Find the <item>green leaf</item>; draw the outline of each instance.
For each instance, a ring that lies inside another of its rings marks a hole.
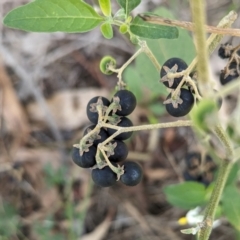
[[[160,116],[164,114],[165,112],[166,114],[166,110],[164,106],[164,105],[158,102],[156,103],[152,103],[149,107],[149,108],[152,112],[153,113],[158,116]]]
[[[222,201],[222,207],[224,215],[225,215],[230,223],[239,231],[240,231],[240,193],[236,187],[231,185],[229,186],[227,186],[224,190]]]
[[[190,115],[192,120],[194,124],[198,129],[202,131],[206,131],[210,129],[216,124],[217,118],[216,116],[217,112],[217,107],[216,103],[213,99],[207,98],[206,99],[202,99],[192,110]]]
[[[134,34],[140,37],[151,39],[157,39],[164,38],[171,39],[178,38],[179,34],[178,35],[178,30],[176,27],[172,27],[155,24],[149,23],[145,21],[141,18],[138,16],[136,17],[135,17],[133,21],[130,25],[130,31]]]
[[[140,4],[141,0],[117,0],[117,1],[121,7],[125,10],[126,15],[129,15],[130,12]]]
[[[101,26],[101,32],[103,36],[107,39],[111,39],[113,36],[113,32],[112,25],[110,23],[106,22],[107,23],[103,23]]]
[[[131,64],[124,72],[124,78],[130,90],[133,91],[137,98],[138,102],[142,102],[151,101],[156,98],[167,96],[167,92],[166,88],[163,84],[159,82],[160,78],[159,72],[145,54],[142,54],[137,57],[135,61],[135,65]],[[166,60],[173,57],[177,57],[182,58],[185,62],[189,64],[195,56],[195,48],[191,37],[188,31],[179,29],[179,38],[171,40],[167,39],[150,40],[146,40],[147,44],[157,59],[162,66]],[[174,17],[166,8],[158,8],[155,12],[159,15],[171,19]],[[159,104],[161,109],[164,106]]]
[[[99,4],[102,12],[105,16],[111,16],[111,0],[99,0]]]
[[[237,162],[235,163],[234,164],[228,176],[227,183],[226,181],[226,186],[232,184],[234,184],[234,181],[235,183],[238,177],[239,167],[239,162]]]
[[[177,207],[185,209],[190,209],[204,204],[206,200],[205,201],[206,190],[204,185],[196,182],[186,182],[174,185],[170,185],[164,188],[164,192],[166,195],[168,202]]]
[[[8,13],[4,20],[4,24],[9,27],[15,28],[27,31],[38,32],[54,32],[58,31],[65,32],[85,32],[89,31],[99,25],[104,19],[103,17],[97,14],[91,6],[79,0],[35,0],[35,1],[15,9]]]

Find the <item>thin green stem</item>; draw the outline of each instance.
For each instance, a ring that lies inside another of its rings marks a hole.
[[[132,56],[129,60],[118,69],[115,69],[110,66],[109,67],[108,69],[112,71],[113,72],[117,73],[117,76],[119,80],[118,79],[118,83],[117,83],[120,89],[123,87],[121,86],[125,86],[125,85],[122,80],[122,76],[123,72],[128,66],[139,54],[143,52],[143,48],[139,48],[137,52],[136,51],[134,55],[132,55]]]
[[[205,20],[206,22],[205,9],[205,1],[203,0],[191,0],[190,3],[192,15],[192,17],[194,25],[194,32],[196,47],[197,55],[198,63],[197,61],[198,79],[199,83],[201,83],[201,87],[203,87],[204,92],[207,96],[209,91],[208,85],[210,78],[210,73],[208,61],[208,56],[206,39]]]
[[[231,161],[233,157],[234,153],[232,146],[229,139],[228,138],[228,137],[225,132],[220,125],[219,125],[214,128],[214,132],[223,145],[225,149],[225,157],[227,160],[228,158],[230,162]]]
[[[220,165],[218,174],[212,194],[210,200],[206,209],[205,212],[203,223],[207,223],[200,229],[198,236],[198,240],[208,240],[212,230],[212,223],[213,223],[217,207],[219,203],[226,182],[230,171],[234,163],[234,155],[235,157],[234,151],[231,145],[230,141],[221,126],[216,126],[213,131],[219,139],[223,145],[225,150],[225,155]]]
[[[211,224],[205,224],[203,228],[200,229],[198,236],[198,240],[208,240],[212,230],[212,223],[214,220],[214,218],[216,211],[218,205],[228,176],[233,164],[233,162],[226,161],[224,158],[219,168],[218,176],[215,183],[214,189],[211,196],[210,201],[205,212],[204,222],[205,221]]]
[[[120,131],[120,133],[127,132],[135,131],[150,130],[164,128],[175,127],[192,126],[192,121],[188,120],[179,120],[177,121],[164,123],[152,124],[136,126],[128,127],[121,127],[105,123],[101,124],[103,128],[104,127],[115,129]]]
[[[188,120],[177,120],[179,121],[165,123],[153,124],[139,126],[127,127],[121,127],[105,123],[98,123],[102,126],[100,127],[112,128],[110,129],[114,129],[118,130],[107,139],[103,142],[102,141],[102,145],[104,145],[111,141],[113,139],[120,134],[124,132],[138,131],[147,130],[159,129],[163,128],[178,127],[188,126],[192,126],[192,122]]]
[[[149,58],[150,59],[157,70],[159,72],[161,68],[161,66],[156,58],[148,46],[146,42],[147,41],[140,41],[139,44],[140,45],[144,52]]]

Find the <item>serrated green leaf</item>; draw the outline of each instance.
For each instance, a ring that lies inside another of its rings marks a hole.
[[[163,84],[159,82],[160,78],[160,74],[149,59],[145,54],[142,54],[137,57],[135,61],[135,65],[130,65],[124,72],[124,79],[129,87],[137,96],[138,102],[147,100],[151,100],[160,96],[166,96],[167,92],[166,88]],[[188,31],[179,29],[179,35],[178,39],[168,40],[170,39],[146,40],[147,44],[161,65],[168,59],[173,57],[177,57],[182,58],[185,62],[189,64],[195,56],[195,48],[191,37]],[[158,8],[155,12],[159,15],[170,19],[174,19],[172,13],[165,8]]]
[[[113,31],[112,26],[111,24],[106,22],[107,23],[103,23],[101,26],[101,32],[103,36],[107,39],[111,39],[113,36]]]
[[[130,12],[140,4],[141,0],[117,0],[117,1],[121,7],[125,10],[126,15],[129,15]]]
[[[231,185],[225,188],[224,191],[222,199],[222,207],[224,215],[225,215],[230,223],[239,231],[240,231],[240,193],[236,187]]]
[[[97,14],[91,6],[81,1],[77,0],[35,0],[35,1],[15,9],[8,13],[4,19],[4,23],[6,26],[32,32],[55,32],[59,31],[64,32],[86,32],[91,30],[100,24],[104,19],[103,17]]]
[[[206,190],[204,185],[196,182],[186,182],[182,183],[173,185],[170,185],[164,188],[164,192],[167,198],[168,202],[177,207],[184,209],[190,209],[204,204],[206,200],[205,201]]]
[[[135,17],[133,21],[130,25],[130,31],[134,34],[140,37],[151,39],[158,39],[162,38],[173,39],[178,38],[179,34],[178,35],[178,30],[176,27],[172,27],[155,24],[149,23],[145,21],[141,18],[138,16],[136,17]]]
[[[103,14],[106,16],[111,16],[111,0],[99,0],[99,5]]]

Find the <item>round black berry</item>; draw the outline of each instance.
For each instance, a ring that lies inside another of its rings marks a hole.
[[[224,69],[226,70],[221,71],[220,76],[220,81],[222,85],[224,85],[239,77],[239,75],[237,71],[237,63],[235,62],[231,62],[228,68]]]
[[[211,156],[210,155],[206,155],[205,158],[204,164],[204,168],[206,171],[210,171],[212,172],[216,170],[216,165]]]
[[[88,118],[92,123],[97,124],[98,122],[98,113],[96,107],[96,103],[98,102],[99,98],[102,100],[104,106],[108,107],[110,105],[110,101],[107,98],[103,97],[97,96],[93,98],[88,102],[86,111],[87,113]]]
[[[231,44],[227,43],[223,44],[222,43],[220,49],[219,47],[218,53],[219,57],[224,58],[222,59],[226,58],[229,58],[233,52],[233,46]]]
[[[124,142],[117,140],[116,140],[111,143],[114,143],[112,144],[117,143],[117,145],[114,149],[114,155],[109,156],[109,160],[113,162],[119,162],[124,161],[127,157],[128,153],[128,149],[126,144]]]
[[[89,150],[88,152],[84,152],[82,156],[80,156],[79,148],[73,147],[72,154],[72,159],[75,164],[83,168],[88,168],[93,167],[96,163],[95,158],[96,152],[97,150],[95,146],[91,146],[90,148],[89,146]]]
[[[93,142],[93,145],[96,146],[100,143],[106,140],[109,136],[107,132],[107,131],[102,128],[101,127],[99,134],[96,136],[94,137],[96,137]],[[84,131],[83,136],[85,136],[88,132],[88,130],[92,130],[94,129],[96,125],[91,125],[87,127]]]
[[[188,169],[195,169],[200,167],[201,163],[201,156],[200,152],[189,152],[185,157],[186,165]]]
[[[201,182],[202,178],[201,174],[200,174],[199,170],[185,170],[183,173],[183,177],[185,181],[192,181]]]
[[[180,96],[176,100],[172,100],[176,102],[176,103],[175,107],[173,102],[167,103],[165,105],[167,112],[171,115],[175,117],[180,117],[184,116],[190,112],[194,104],[194,98],[192,92],[187,89],[181,88]],[[171,99],[171,93],[167,96],[167,100],[170,99]],[[178,101],[179,100],[181,101]]]
[[[141,181],[143,174],[142,168],[138,163],[129,161],[124,163],[124,173],[120,178],[121,182],[128,186],[134,186],[138,184]]]
[[[92,170],[92,178],[95,184],[102,187],[109,187],[115,184],[117,179],[117,175],[111,170],[109,166],[105,166],[104,168],[100,169],[97,168]]]
[[[116,114],[120,116],[126,116],[132,113],[135,108],[137,103],[135,95],[130,91],[126,90],[119,90],[114,96],[114,97],[118,97],[120,101],[119,100],[120,107],[121,105],[121,110],[117,110]]]
[[[168,72],[173,73],[181,72],[186,69],[187,69],[188,66],[182,59],[178,58],[170,58],[172,59],[168,59],[163,65],[160,72],[161,81],[166,87],[174,89],[177,88],[183,77],[182,76],[177,78],[171,79],[168,78],[167,75]]]
[[[116,125],[118,126],[121,127],[129,127],[133,126],[133,124],[130,119],[126,118],[127,117],[122,117],[120,122]],[[115,137],[114,139],[119,140],[125,140],[131,137],[132,133],[133,132],[125,132],[123,133],[122,133]],[[115,133],[118,130],[108,128],[107,131],[109,135],[109,136]]]

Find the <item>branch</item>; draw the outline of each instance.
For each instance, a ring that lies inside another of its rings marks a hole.
[[[145,21],[146,21],[150,23],[168,26],[173,27],[179,27],[185,29],[189,31],[194,31],[194,25],[192,22],[180,21],[171,19],[163,18],[159,16],[153,16],[145,14],[139,14],[139,18],[140,17]],[[229,28],[216,27],[214,26],[203,25],[205,29],[206,32],[218,34],[236,36],[240,36],[240,31],[239,29]],[[228,14],[235,20],[236,20],[237,14],[236,12],[232,11]]]

